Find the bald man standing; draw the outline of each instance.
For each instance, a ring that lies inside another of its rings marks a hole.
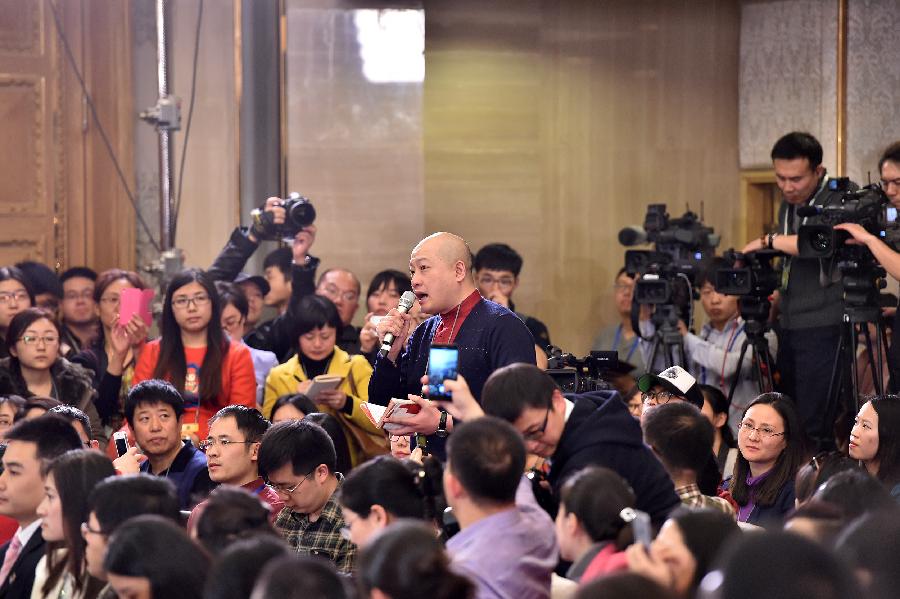
[[[388,332],[396,337],[388,354],[376,359],[375,370],[369,385],[369,401],[385,405],[394,397],[420,396],[422,389],[421,379],[426,372],[431,344],[455,344],[459,349],[458,372],[465,378],[474,397],[479,400],[484,382],[493,371],[505,365],[521,362],[535,364],[534,339],[524,323],[509,309],[481,297],[475,286],[472,274],[472,253],[464,239],[450,233],[440,232],[425,238],[416,245],[411,254],[410,267],[413,291],[423,312],[434,315],[411,331],[412,317],[392,309],[376,327],[381,341]],[[453,428],[453,418],[423,401],[420,413],[403,422],[407,427],[393,433],[401,435],[416,433],[429,435],[429,451],[443,458],[443,442],[436,440],[445,437]]]

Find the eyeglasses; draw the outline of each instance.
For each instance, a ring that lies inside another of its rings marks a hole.
[[[882,187],[886,190],[890,185],[900,188],[900,178],[896,179],[881,179],[881,183]]]
[[[55,335],[46,335],[42,336],[32,335],[24,335],[17,340],[22,341],[26,346],[36,345],[40,342],[43,342],[45,346],[48,345],[53,345],[59,342],[59,337]]]
[[[241,441],[226,439],[221,439],[217,440],[213,438],[210,438],[200,442],[198,446],[201,451],[205,452],[217,445],[221,445],[223,448],[233,444],[252,444],[258,441]]]
[[[287,487],[283,485],[273,484],[268,484],[268,487],[280,495],[288,496],[295,492],[309,477],[315,470],[315,468],[309,472],[296,484],[292,487]]]
[[[403,444],[410,445],[410,440],[409,436],[405,436],[391,435],[390,438],[390,442],[393,443]]]
[[[677,397],[676,395],[668,391],[662,391],[654,392],[650,391],[641,393],[641,398],[643,403],[651,405],[666,405],[673,397]]]
[[[552,409],[552,403],[548,408],[540,428],[522,434],[525,441],[535,441],[540,439],[543,435],[545,433],[549,418],[549,414]]]
[[[119,304],[120,300],[120,295],[112,295],[110,296],[105,296],[100,298],[100,303],[107,305],[114,305]]]
[[[513,286],[515,282],[515,279],[509,277],[495,278],[489,275],[483,275],[478,278],[479,285],[485,287],[490,286],[495,284],[502,288],[509,288]]]
[[[754,427],[751,423],[745,422],[740,424],[739,431],[749,436],[751,434],[755,432],[759,433],[761,437],[770,438],[777,436],[781,436],[785,434],[785,432],[777,432],[769,426]]]
[[[90,300],[93,298],[93,290],[88,289],[81,292],[67,292],[64,296],[64,300],[70,301],[74,301],[79,299]]]
[[[335,285],[327,285],[322,289],[330,299],[335,299],[340,298],[348,302],[352,302],[357,300],[359,296],[358,292],[354,291],[349,291],[341,292]]]
[[[206,294],[199,294],[192,297],[181,296],[173,299],[172,304],[174,308],[183,309],[187,308],[190,303],[192,303],[197,307],[206,306],[210,301],[210,297]]]
[[[0,292],[0,304],[5,304],[11,301],[19,302],[23,302],[30,298],[27,292],[23,290],[12,292]]]
[[[634,285],[632,284],[614,284],[613,287],[615,293],[633,293]]]
[[[82,522],[80,526],[81,534],[84,536],[88,534],[94,534],[106,536],[106,534],[101,530],[97,530],[90,528],[89,522]]]

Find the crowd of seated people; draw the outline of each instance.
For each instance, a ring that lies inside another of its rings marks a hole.
[[[774,597],[893,597],[900,582],[892,561],[900,542],[900,398],[885,394],[860,400],[847,440],[835,451],[815,451],[794,398],[776,391],[750,394],[742,378],[735,396],[728,392],[738,368],[732,348],[744,329],[734,298],[717,293],[710,270],[698,278],[699,297],[709,321],[695,333],[683,330],[687,363],[660,369],[646,359],[646,310],[633,310],[633,278],[624,270],[615,276],[614,303],[594,348],[617,351],[629,371],[618,371],[611,389],[571,393],[546,372],[550,335],[541,320],[514,310],[513,299],[523,260],[508,244],[490,244],[473,254],[463,239],[444,232],[427,237],[411,250],[409,275],[395,268],[376,273],[365,290],[356,274],[339,267],[318,273],[319,259],[310,254],[317,232],[312,224],[265,258],[263,276],[241,272],[266,233],[257,226],[235,230],[210,269],[189,268],[174,275],[160,294],[159,314],[149,322],[139,313],[122,315],[123,292],[149,288],[135,271],[71,268],[59,275],[37,262],[0,268],[0,597],[62,599],[398,598],[413,595],[452,599]],[[460,353],[457,378],[443,382],[451,400],[427,398],[429,345],[452,344]],[[280,200],[271,197],[263,207],[273,225],[284,220]],[[402,399],[407,416],[372,417]],[[417,299],[409,314],[395,308],[406,290]],[[277,314],[265,322],[264,304]]]

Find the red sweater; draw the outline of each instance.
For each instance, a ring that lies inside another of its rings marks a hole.
[[[256,381],[250,351],[245,345],[232,341],[224,359],[221,370],[221,391],[214,402],[203,402],[198,411],[200,371],[207,348],[185,348],[185,357],[187,364],[187,372],[184,386],[185,412],[183,423],[186,433],[196,434],[199,439],[205,439],[208,432],[208,421],[219,409],[228,405],[239,404],[256,409]],[[135,368],[132,386],[144,380],[153,378],[160,351],[160,339],[147,343],[141,352]]]

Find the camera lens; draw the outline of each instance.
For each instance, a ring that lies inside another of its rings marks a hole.
[[[302,199],[293,203],[290,207],[288,211],[287,217],[291,224],[299,230],[311,224],[315,221],[316,215],[315,209],[311,203]]]
[[[831,236],[822,232],[818,232],[810,238],[810,244],[816,252],[825,253],[830,253],[832,246],[832,241]]]

